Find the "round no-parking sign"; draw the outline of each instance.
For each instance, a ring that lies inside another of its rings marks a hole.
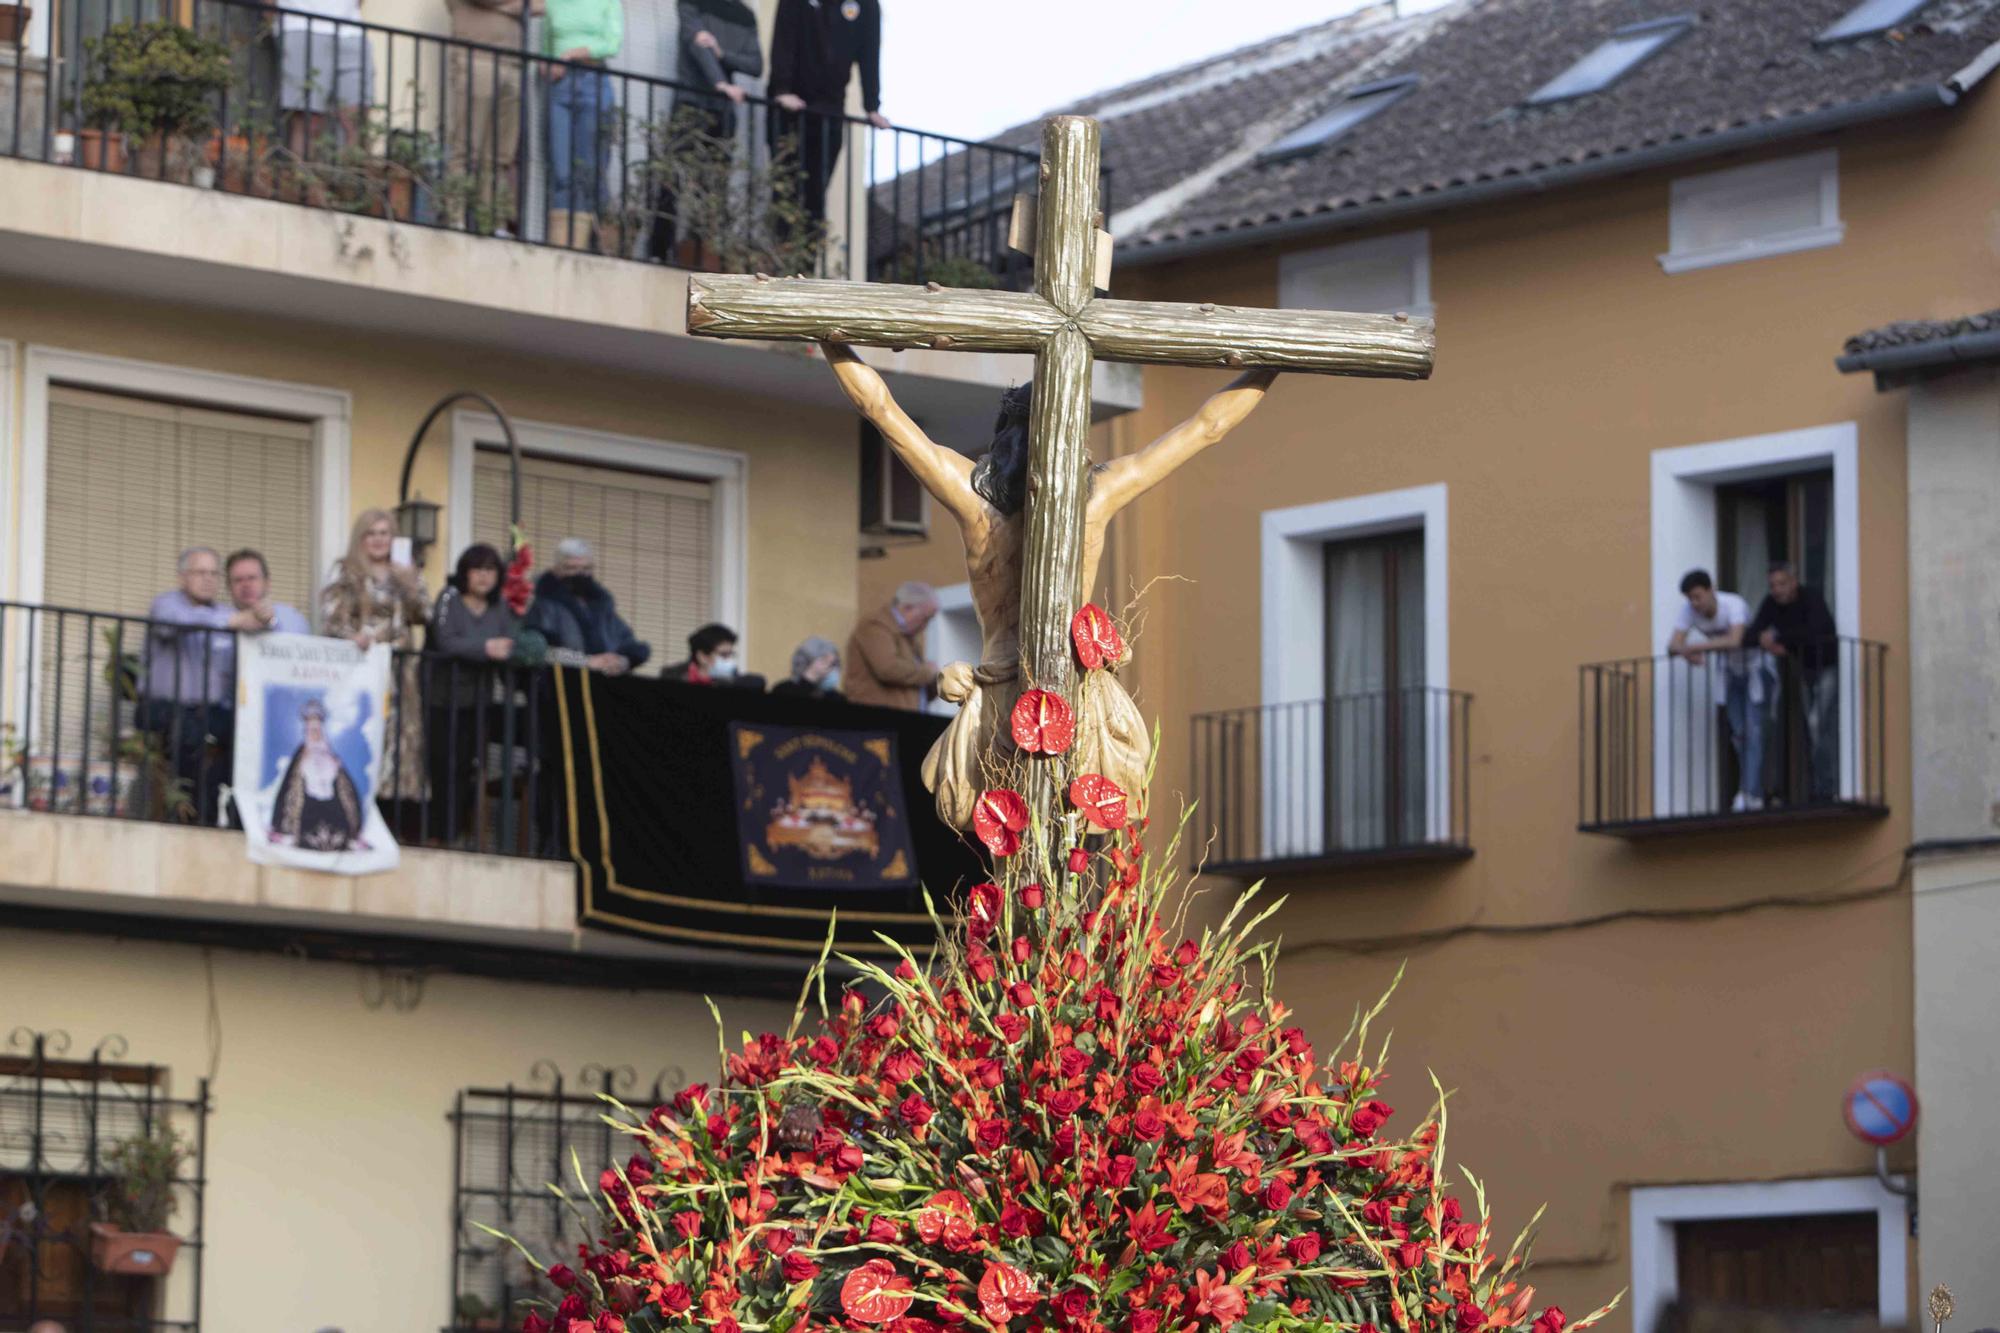
[[[1915,1126],[1919,1108],[1916,1095],[1908,1083],[1893,1073],[1877,1072],[1863,1075],[1848,1089],[1843,1102],[1843,1116],[1848,1129],[1865,1142],[1880,1147],[1895,1143],[1908,1135]]]

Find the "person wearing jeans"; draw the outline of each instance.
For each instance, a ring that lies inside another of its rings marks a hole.
[[[1763,805],[1763,762],[1765,727],[1763,673],[1746,660],[1755,655],[1742,649],[1750,615],[1747,600],[1732,592],[1716,590],[1706,569],[1691,569],[1679,584],[1684,598],[1668,646],[1668,654],[1686,659],[1692,671],[1711,667],[1710,682],[1721,696],[1721,704],[1738,764],[1738,788],[1731,810],[1738,813],[1759,810]]]
[[[547,0],[545,28],[546,52],[564,63],[547,66],[549,179],[548,242],[564,248],[595,248],[598,216],[608,202],[607,165],[617,106],[611,79],[601,67],[620,53],[623,37],[622,0]]]
[[[1810,801],[1816,804],[1838,800],[1839,738],[1839,642],[1833,617],[1819,589],[1801,583],[1795,569],[1789,562],[1776,562],[1769,571],[1769,592],[1745,634],[1778,659],[1788,697],[1797,698],[1804,720],[1809,750],[1808,780]]]

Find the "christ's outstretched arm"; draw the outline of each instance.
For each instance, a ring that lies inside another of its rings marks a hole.
[[[1110,462],[1093,480],[1090,502],[1094,517],[1104,522],[1198,453],[1223,439],[1260,404],[1279,371],[1260,369],[1244,373],[1223,390],[1210,397],[1194,415],[1138,451]]]
[[[822,343],[823,354],[852,403],[877,429],[923,486],[967,527],[986,522],[985,506],[971,486],[972,460],[933,442],[896,402],[880,375],[847,346]]]

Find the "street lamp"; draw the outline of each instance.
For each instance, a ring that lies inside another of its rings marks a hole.
[[[396,513],[399,533],[411,540],[414,561],[421,566],[424,549],[436,542],[439,505],[410,494],[410,481],[416,454],[429,428],[446,409],[463,400],[472,400],[483,406],[497,419],[507,444],[510,461],[510,525],[517,529],[520,521],[521,451],[513,426],[505,411],[488,395],[476,390],[459,390],[446,395],[429,410],[412,437],[403,462]],[[466,544],[461,534],[460,545]]]
[[[398,533],[410,541],[414,563],[419,567],[423,567],[425,551],[437,541],[437,517],[441,506],[423,498],[420,493],[414,497],[402,500],[395,509]]]

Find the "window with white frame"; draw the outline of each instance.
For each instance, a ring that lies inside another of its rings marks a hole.
[[[1667,274],[1839,244],[1845,233],[1839,213],[1837,153],[1829,150],[1677,179],[1671,185],[1669,249],[1657,258]]]
[[[1427,316],[1432,314],[1429,231],[1417,230],[1284,255],[1280,260],[1279,307]]]

